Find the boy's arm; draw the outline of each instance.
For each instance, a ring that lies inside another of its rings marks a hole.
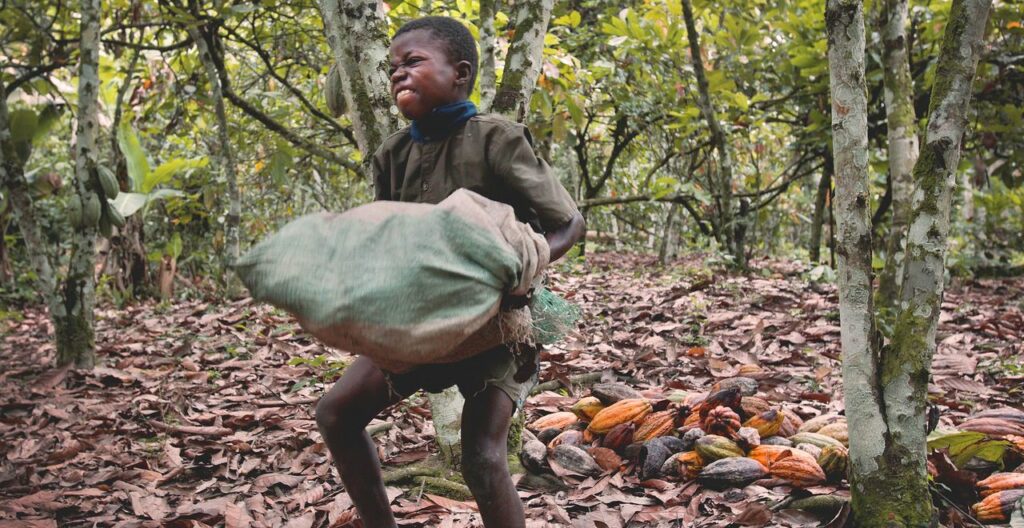
[[[566,224],[554,230],[547,232],[545,236],[550,247],[550,261],[553,262],[562,257],[585,233],[585,221],[582,215],[577,211]]]

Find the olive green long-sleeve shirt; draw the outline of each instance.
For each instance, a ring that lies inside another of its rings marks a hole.
[[[554,230],[565,225],[577,211],[575,202],[553,174],[547,163],[535,155],[528,129],[524,126],[496,115],[485,114],[472,117],[461,128],[442,140],[428,143],[414,143],[408,128],[389,136],[375,154],[373,160],[376,199],[437,204],[458,188],[466,188],[490,199],[511,205],[520,221],[539,224],[544,231]]]

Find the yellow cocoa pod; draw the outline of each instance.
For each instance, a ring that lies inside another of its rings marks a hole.
[[[597,397],[589,396],[581,399],[574,404],[571,409],[582,421],[589,421],[593,419],[599,411],[605,408],[605,406]]]

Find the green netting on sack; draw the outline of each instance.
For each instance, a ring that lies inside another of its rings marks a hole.
[[[533,340],[536,344],[545,345],[550,345],[560,340],[574,328],[576,323],[582,315],[579,308],[546,288],[542,288],[534,292],[530,306],[532,317]]]

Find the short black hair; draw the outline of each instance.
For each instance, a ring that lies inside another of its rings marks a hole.
[[[472,92],[475,84],[479,59],[476,44],[471,32],[465,25],[453,18],[441,16],[428,16],[409,21],[399,28],[393,38],[397,38],[402,34],[416,30],[428,30],[444,42],[448,58],[454,64],[465,60],[471,64],[471,73],[468,91]]]

